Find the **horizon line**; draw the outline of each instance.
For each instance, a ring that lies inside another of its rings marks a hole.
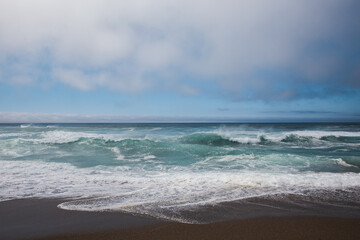
[[[359,124],[360,120],[356,121],[352,120],[353,121],[341,120],[331,120],[327,121],[321,120],[318,121],[314,120],[276,120],[272,121],[268,120],[260,121],[262,120],[256,121],[250,120],[248,121],[244,120],[242,121],[144,121],[122,122],[0,122],[0,124],[17,125],[25,124],[30,125],[35,124],[244,124],[261,123],[265,124],[270,123],[272,124],[277,123],[354,123]]]

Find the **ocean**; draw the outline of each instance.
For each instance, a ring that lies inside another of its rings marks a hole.
[[[65,200],[57,207],[68,210],[93,211],[121,211],[188,223],[202,223],[258,214],[239,210],[236,204],[250,203],[259,207],[264,206],[286,212],[292,211],[298,215],[314,214],[325,215],[340,215],[360,218],[360,123],[251,123],[247,124],[225,123],[161,123],[133,124],[0,124],[0,201],[31,198],[56,198]]]

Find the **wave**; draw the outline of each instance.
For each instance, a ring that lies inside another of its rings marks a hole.
[[[281,143],[294,144],[308,144],[319,143],[319,141],[338,143],[360,143],[360,135],[358,138],[357,134],[344,134],[345,136],[338,135],[339,133],[335,135],[331,135],[331,131],[328,136],[325,132],[321,134],[314,134],[312,135],[308,132],[304,133],[298,132],[290,132],[286,133],[279,134],[269,133],[263,133],[255,135],[245,134],[234,134],[232,135],[228,133],[227,134],[209,133],[197,133],[181,137],[181,142],[185,143],[194,144],[208,145],[219,146],[231,145],[244,144],[258,144],[262,145],[271,144]]]
[[[46,198],[50,197],[65,198],[73,198],[74,200],[60,205],[59,207],[64,209],[90,211],[118,210],[150,215],[165,218],[171,217],[167,212],[164,216],[165,209],[175,211],[205,205],[250,198],[257,196],[285,193],[286,194],[307,194],[307,192],[348,190],[357,193],[357,198],[348,200],[356,202],[360,201],[359,186],[360,174],[354,173],[317,173],[313,172],[291,173],[279,173],[275,174],[268,172],[250,171],[193,171],[188,168],[177,167],[167,171],[160,169],[149,171],[139,167],[128,168],[128,166],[108,167],[101,166],[83,169],[76,168],[70,164],[20,161],[2,161],[0,171],[0,195],[2,200],[21,198]],[[179,215],[175,220],[184,221]],[[80,198],[88,200],[76,200]]]
[[[50,125],[38,124],[21,124],[19,127],[23,129],[26,128],[55,128],[58,126],[54,125]]]
[[[312,143],[317,140],[319,140],[332,143],[360,143],[360,137],[355,135],[342,136],[338,135],[326,135],[328,134],[321,135],[317,135],[313,136],[305,134],[306,135],[298,134],[290,134],[281,139],[281,142],[292,143]]]
[[[193,134],[181,137],[180,140],[183,143],[192,144],[209,145],[214,146],[218,146],[231,145],[238,144],[238,142],[230,139],[225,138],[219,135],[211,133],[197,133]]]
[[[21,139],[25,141],[30,141],[35,143],[54,144],[62,144],[79,142],[92,141],[97,141],[110,142],[108,143],[115,142],[119,142],[125,140],[132,140],[149,141],[158,142],[164,139],[168,139],[161,136],[143,135],[130,135],[126,133],[99,133],[83,132],[67,131],[55,130],[53,131],[47,131],[43,132],[39,135],[34,138]]]
[[[20,128],[28,128],[34,126],[31,124],[22,124],[21,123]]]
[[[343,162],[344,162],[348,165],[355,166],[353,167],[360,168],[360,156],[345,156],[341,158]]]
[[[254,134],[250,137],[246,132],[242,133],[238,133],[236,137],[230,137],[231,140],[236,141],[240,143],[257,143],[261,144],[278,143],[295,143],[306,144],[319,143],[319,141],[338,143],[360,143],[360,132],[340,132],[316,131],[291,131],[289,132],[265,132],[267,133],[261,132],[256,135]],[[223,135],[229,138],[229,132]]]
[[[338,164],[346,167],[353,167],[358,168],[358,166],[347,163],[346,161],[341,158],[337,158],[332,160],[334,161]]]
[[[360,132],[339,131],[313,131],[308,130],[304,131],[294,131],[289,133],[294,134],[301,136],[312,137],[320,139],[322,137],[330,136],[341,137],[360,137]]]
[[[356,136],[337,136],[332,135],[328,136],[324,136],[319,139],[321,140],[330,142],[349,143],[360,143],[360,137]]]
[[[295,134],[291,134],[286,136],[282,139],[281,138],[281,142],[290,143],[311,143],[312,139],[314,139],[314,137],[308,136],[300,136]]]
[[[110,147],[109,149],[114,153],[116,154],[116,160],[124,160],[125,156],[121,154],[121,152],[119,148],[117,147]]]
[[[13,133],[15,132],[11,133],[0,133],[0,138],[7,138],[11,137],[9,138],[17,137],[32,136],[32,134],[31,133],[19,132],[15,133],[17,132]]]
[[[315,131],[279,132],[260,132],[256,133],[250,132],[209,132],[196,132],[191,134],[180,136],[174,136],[148,135],[144,134],[139,136],[135,135],[120,133],[116,134],[102,133],[76,132],[53,130],[55,131],[46,131],[37,136],[39,137],[22,139],[23,140],[37,143],[52,144],[59,144],[83,142],[93,142],[97,143],[101,141],[105,143],[111,144],[115,142],[127,141],[162,142],[177,141],[183,144],[191,144],[213,146],[234,146],[242,144],[255,144],[266,145],[277,144],[316,145],[328,143],[341,144],[355,144],[360,143],[360,133],[356,132],[337,132]],[[21,133],[17,134],[6,134],[3,136],[21,136]]]
[[[53,129],[34,129],[24,130],[17,127],[0,129],[0,201],[8,199],[35,197],[41,198],[50,197],[73,199],[74,201],[63,203],[59,207],[72,210],[97,211],[107,210],[114,211],[118,210],[150,215],[180,221],[193,221],[185,218],[180,212],[185,209],[223,202],[275,194],[290,194],[309,195],[323,191],[348,191],[353,192],[356,197],[349,200],[360,204],[360,159],[359,154],[360,132],[332,131],[301,131],[263,128],[259,129],[233,129],[195,126],[190,128],[136,128],[68,127]],[[170,213],[179,213],[176,217]]]
[[[39,138],[32,139],[28,139],[26,140],[38,143],[55,144],[59,144],[72,143],[87,140],[92,140],[90,139],[96,140],[96,139],[108,141],[119,141],[124,139],[121,135],[113,134],[102,134],[96,133],[78,132],[74,132],[60,131],[54,130],[56,131],[51,131],[43,132],[39,137]]]

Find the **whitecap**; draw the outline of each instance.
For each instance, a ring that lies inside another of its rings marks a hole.
[[[67,209],[92,211],[111,210],[120,210],[157,216],[161,213],[162,209],[173,208],[180,208],[205,204],[215,204],[220,202],[238,200],[266,194],[283,193],[297,193],[312,190],[322,189],[331,191],[355,188],[359,187],[360,177],[358,173],[301,172],[295,173],[277,172],[276,174],[268,169],[263,171],[240,171],[236,170],[218,171],[197,171],[188,167],[156,168],[152,170],[146,169],[141,164],[133,167],[126,166],[110,167],[100,166],[88,168],[78,168],[69,164],[61,163],[49,163],[38,161],[1,161],[0,176],[0,196],[4,199],[29,198],[29,197],[42,198],[50,197],[82,199],[86,198],[90,200],[66,205]],[[104,198],[101,200],[92,201],[91,198]]]
[[[109,148],[109,149],[116,154],[116,160],[124,160],[125,156],[121,154],[120,149],[117,147],[113,147]]]
[[[347,167],[353,167],[358,168],[357,166],[350,164],[349,164],[346,162],[341,158],[336,158],[331,160],[333,160],[333,161],[340,165]]]

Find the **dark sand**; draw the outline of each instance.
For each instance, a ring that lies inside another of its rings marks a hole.
[[[109,230],[130,228],[158,224],[164,221],[144,216],[135,216],[130,214],[113,212],[94,212],[68,211],[57,208],[57,205],[65,201],[57,199],[26,199],[22,200],[16,200],[0,202],[0,240],[22,239],[67,234],[89,232],[96,232]]]
[[[360,218],[345,218],[310,216],[259,217],[208,224],[196,225],[191,224],[171,223],[148,217],[116,212],[103,212],[97,213],[70,211],[61,210],[56,207],[62,200],[37,199],[15,200],[0,203],[0,240],[23,239],[77,239],[81,240],[104,239],[196,239],[360,239]]]

